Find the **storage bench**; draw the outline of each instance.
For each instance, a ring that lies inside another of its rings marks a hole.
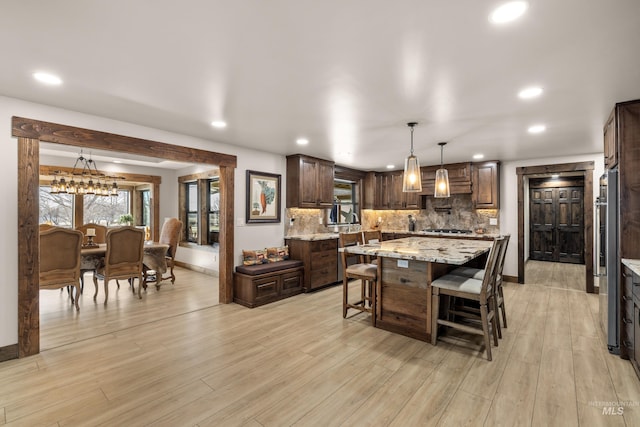
[[[245,266],[237,266],[234,275],[234,302],[252,308],[292,296],[302,292],[304,268],[301,260],[284,260],[278,262]]]

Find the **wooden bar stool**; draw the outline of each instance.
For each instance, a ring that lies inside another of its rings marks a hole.
[[[353,309],[363,312],[367,312],[371,314],[371,323],[375,324],[377,265],[365,262],[363,255],[351,254],[345,252],[341,252],[341,256],[343,269],[343,317],[346,318],[348,309]],[[339,247],[343,248],[362,244],[362,233],[340,233],[339,238]],[[356,302],[349,302],[349,279],[355,279],[360,280],[361,285],[360,300]]]

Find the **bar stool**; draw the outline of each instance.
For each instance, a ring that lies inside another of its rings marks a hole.
[[[363,255],[355,254],[350,254],[343,251],[341,255],[343,270],[343,316],[345,319],[349,308],[363,312],[367,312],[371,314],[371,319],[372,325],[375,324],[376,294],[377,270],[377,265],[365,262]],[[339,247],[342,248],[359,245],[363,243],[362,233],[340,233],[339,238]],[[355,279],[360,280],[361,289],[360,296],[360,300],[356,302],[349,302],[349,279]]]

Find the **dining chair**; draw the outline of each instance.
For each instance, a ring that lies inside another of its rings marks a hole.
[[[102,244],[106,243],[106,239],[107,227],[99,224],[91,223],[86,223],[75,228],[83,233],[83,245],[87,245],[89,241],[87,229],[95,229],[95,235],[92,240],[94,244]],[[84,286],[84,274],[88,272],[95,274],[96,269],[81,269],[81,274],[80,278],[81,284],[81,293],[83,292]]]
[[[174,268],[175,264],[175,256],[180,240],[183,222],[175,218],[168,218],[163,225],[160,236],[159,243],[169,245],[169,248],[165,257],[168,269],[169,269],[169,275],[161,278],[165,280],[171,279],[171,283],[174,284],[175,280]]]
[[[369,244],[380,243],[382,240],[382,234],[380,230],[366,230],[362,232],[363,240],[364,244]],[[364,260],[368,263],[377,264],[378,261],[376,257],[366,256]]]
[[[468,333],[482,335],[484,339],[485,348],[488,360],[492,361],[491,348],[491,334],[493,334],[494,345],[498,347],[498,341],[496,321],[495,295],[492,288],[497,274],[498,256],[505,239],[504,235],[494,239],[485,266],[485,273],[482,280],[451,274],[447,274],[432,281],[431,286],[432,290],[431,309],[432,320],[431,343],[436,346],[439,326],[451,327]],[[440,312],[441,297],[453,297],[474,302],[479,304],[479,315],[473,310],[466,311],[464,305],[454,309],[448,309],[441,319]]]
[[[346,318],[348,309],[355,309],[361,312],[367,312],[371,314],[371,322],[375,325],[376,295],[377,273],[377,264],[366,263],[363,255],[353,254],[342,251],[341,258],[343,269],[343,317]],[[345,248],[362,244],[363,240],[362,233],[339,233],[339,248]],[[349,301],[349,279],[356,279],[360,281],[360,300],[353,302]]]
[[[73,304],[75,302],[76,310],[79,310],[80,282],[80,270],[82,237],[82,233],[78,231],[59,227],[51,227],[39,233],[40,239],[40,252],[39,285],[40,289],[55,289],[73,286],[76,290],[74,299],[73,291],[69,293]]]
[[[141,300],[142,296],[141,293],[143,281],[143,258],[144,230],[131,226],[126,226],[108,230],[106,236],[106,251],[104,265],[97,270],[93,277],[94,285],[95,289],[94,300],[96,300],[98,292],[98,279],[104,280],[105,299],[104,303],[106,304],[108,299],[108,285],[110,280],[115,279],[129,279],[135,294],[135,289],[133,280],[138,277],[138,295]]]
[[[507,323],[506,312],[503,289],[503,271],[510,234],[504,234],[505,239],[498,254],[497,267],[497,272],[494,285],[493,290],[495,296],[496,310],[500,310],[502,318],[502,326],[501,326],[499,316],[496,322],[498,333],[498,337],[502,338],[501,327],[507,328]],[[458,267],[449,273],[452,274],[482,280],[486,270],[470,267],[466,267]]]
[[[40,225],[39,223],[39,230],[40,232],[56,227],[53,225],[45,223],[41,223]]]

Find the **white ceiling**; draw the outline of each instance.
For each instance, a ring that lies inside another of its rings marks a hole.
[[[235,145],[258,148],[280,154],[305,153],[363,169],[383,170],[390,162],[401,168],[409,149],[408,121],[419,121],[414,134],[415,151],[423,165],[439,163],[438,141],[447,141],[444,162],[469,161],[474,153],[484,153],[486,159],[512,160],[602,152],[602,126],[615,102],[640,98],[640,0],[530,0],[528,12],[518,21],[496,28],[486,16],[501,1],[485,0],[251,0],[57,1],[23,0],[3,2],[0,11],[0,94]],[[60,87],[45,87],[31,79],[34,71],[53,71],[65,81]],[[517,97],[518,90],[533,83],[545,88],[541,98],[524,102]],[[528,125],[546,123],[547,132],[537,135],[527,134]],[[214,129],[209,123],[220,118],[228,122],[227,129]],[[311,142],[305,147],[296,146],[295,139],[304,135]]]

